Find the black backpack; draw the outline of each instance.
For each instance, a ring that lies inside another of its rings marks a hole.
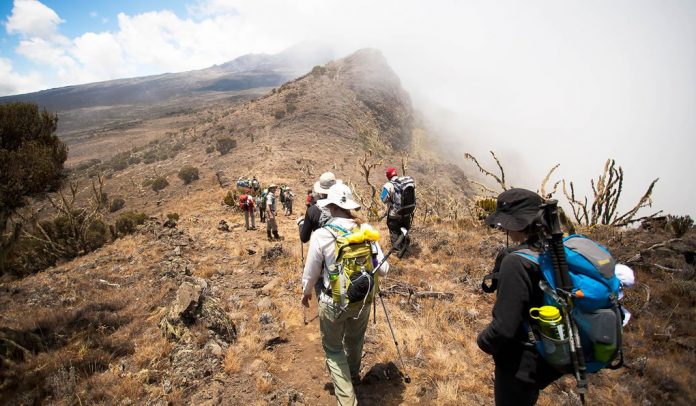
[[[415,180],[409,176],[393,177],[390,182],[394,185],[394,191],[391,204],[391,211],[394,215],[403,216],[409,216],[415,211],[416,207]]]

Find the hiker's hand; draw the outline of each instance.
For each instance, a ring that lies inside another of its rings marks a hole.
[[[304,295],[301,301],[302,305],[305,307],[309,307],[309,301],[312,297],[312,296],[311,292],[310,294]]]

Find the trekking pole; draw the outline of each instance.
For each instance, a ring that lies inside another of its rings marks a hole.
[[[569,274],[563,241],[563,233],[560,227],[560,219],[557,205],[558,201],[550,198],[543,206],[543,213],[542,222],[548,229],[551,235],[549,243],[557,293],[560,298],[559,302],[569,337],[570,352],[576,383],[576,389],[584,406],[585,396],[588,386],[585,361],[577,325],[571,316],[573,308],[573,284]]]
[[[400,362],[402,366],[402,370],[404,371],[406,370],[404,362],[399,349],[398,342],[395,335],[383,298],[381,292],[379,292],[379,296],[383,310],[384,310],[385,316],[395,345]],[[405,383],[410,384],[411,380],[410,376],[405,372],[401,372],[402,377],[403,376]]]

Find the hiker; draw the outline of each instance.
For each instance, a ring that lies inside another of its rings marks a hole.
[[[294,196],[290,187],[288,187],[285,192],[284,204],[285,208],[285,215],[287,216],[292,215],[292,211]]]
[[[408,248],[410,241],[409,233],[403,240],[400,247],[396,247],[397,242],[401,234],[401,229],[410,230],[415,206],[415,184],[412,178],[406,176],[398,177],[396,169],[391,167],[386,170],[386,175],[388,182],[384,184],[379,198],[388,206],[386,216],[387,218],[386,223],[389,230],[392,247],[398,250],[397,257],[402,258]]]
[[[544,293],[538,285],[543,275],[537,264],[521,256],[509,254],[520,249],[529,249],[539,253],[542,248],[542,242],[533,230],[543,200],[538,194],[524,189],[514,188],[503,192],[497,197],[497,210],[486,218],[485,222],[506,232],[511,240],[520,245],[506,249],[497,256],[493,272],[496,276],[497,284],[497,296],[492,312],[493,318],[490,324],[478,335],[477,342],[480,349],[493,356],[495,367],[494,396],[496,405],[532,405],[536,403],[540,391],[562,375],[558,372],[539,355],[533,344],[529,343],[528,328],[532,321],[529,315],[530,308],[543,306]]]
[[[322,343],[326,358],[326,364],[330,372],[334,386],[334,390],[339,405],[358,405],[353,385],[361,383],[359,377],[364,339],[370,313],[370,305],[361,300],[346,305],[345,310],[335,301],[331,287],[340,277],[330,279],[329,269],[335,269],[336,261],[336,252],[337,230],[354,230],[359,223],[350,211],[361,208],[353,199],[352,190],[345,184],[334,184],[328,191],[327,197],[318,201],[317,206],[326,208],[331,212],[332,220],[325,226],[313,233],[308,250],[302,281],[303,296],[301,302],[307,308],[317,281],[323,283],[318,303],[320,327]],[[374,250],[368,250],[368,255],[376,251],[376,255],[371,262],[380,261],[385,257],[377,241],[371,243]],[[381,276],[385,276],[389,267],[386,261],[376,273]]]
[[[245,226],[247,231],[256,229],[255,224],[255,219],[254,198],[249,194],[242,194],[240,197],[240,208],[244,213],[245,222]],[[249,219],[251,216],[251,228],[249,225]]]
[[[307,192],[306,199],[306,208],[309,209],[315,202],[314,196],[311,189],[310,188]]]
[[[266,210],[267,222],[266,220],[267,228],[267,235],[269,241],[280,240],[281,238],[278,233],[276,218],[276,199],[275,192],[277,188],[276,184],[271,184],[268,188],[268,192],[266,196]]]
[[[305,243],[309,242],[311,236],[314,231],[324,226],[331,218],[330,213],[328,209],[319,207],[316,203],[319,199],[325,199],[330,187],[338,183],[342,183],[342,181],[336,179],[335,175],[331,172],[326,172],[321,175],[319,180],[314,184],[313,189],[315,194],[313,198],[314,202],[306,211],[304,219],[302,217],[298,218],[297,223],[300,229],[299,231],[301,243]],[[317,298],[319,300],[319,294],[323,286],[323,281],[319,280],[315,286]]]
[[[260,184],[256,177],[254,175],[251,182],[251,186],[254,192],[254,194],[258,194],[258,193],[260,189]]]
[[[318,181],[314,183],[313,190],[315,194],[315,203],[310,206],[306,212],[304,219],[301,218],[296,221],[300,227],[300,240],[304,243],[309,242],[312,232],[323,226],[330,218],[330,212],[326,209],[320,208],[316,203],[319,199],[325,199],[330,187],[337,183],[341,184],[342,180],[337,180],[335,176],[332,172],[325,172],[320,177]]]
[[[260,222],[265,224],[265,212],[266,198],[267,190],[265,190],[256,196],[256,208],[258,209],[259,213]]]

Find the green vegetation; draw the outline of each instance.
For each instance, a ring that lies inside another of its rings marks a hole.
[[[26,103],[8,103],[0,106],[0,188],[1,192],[0,197],[0,273],[4,273],[8,265],[7,261],[11,254],[12,246],[18,241],[22,227],[20,222],[12,222],[11,229],[7,231],[11,216],[19,209],[27,204],[27,197],[36,196],[48,190],[56,190],[59,186],[64,163],[67,157],[67,147],[55,134],[58,119],[56,115],[45,111],[40,112],[36,104]]]
[[[231,192],[233,191],[228,191],[224,198],[223,197],[223,202],[228,206],[235,207],[236,205],[236,196]]]
[[[219,151],[221,155],[225,155],[227,153],[232,149],[236,147],[236,140],[233,139],[229,137],[221,137],[216,140],[216,149]]]
[[[688,215],[683,216],[679,216],[667,215],[667,228],[673,233],[675,237],[679,238],[683,236],[693,227],[694,222],[692,218]]]
[[[198,168],[188,165],[181,168],[178,174],[178,177],[183,180],[184,184],[188,184],[195,180],[199,180],[199,172]]]
[[[125,201],[122,197],[117,197],[112,200],[112,201],[109,207],[109,211],[113,213],[114,212],[121,210],[125,205]]]
[[[205,150],[206,153],[209,154],[215,151],[215,146],[211,145],[208,145]]]
[[[154,179],[153,178],[151,185],[152,190],[156,192],[158,192],[164,189],[168,186],[169,186],[169,182],[163,177],[158,177]]]
[[[166,216],[169,220],[178,221],[180,217],[178,213],[168,213]]]
[[[115,229],[118,234],[122,236],[133,233],[138,225],[142,225],[147,219],[147,215],[141,212],[127,211],[120,215],[115,224]]]

